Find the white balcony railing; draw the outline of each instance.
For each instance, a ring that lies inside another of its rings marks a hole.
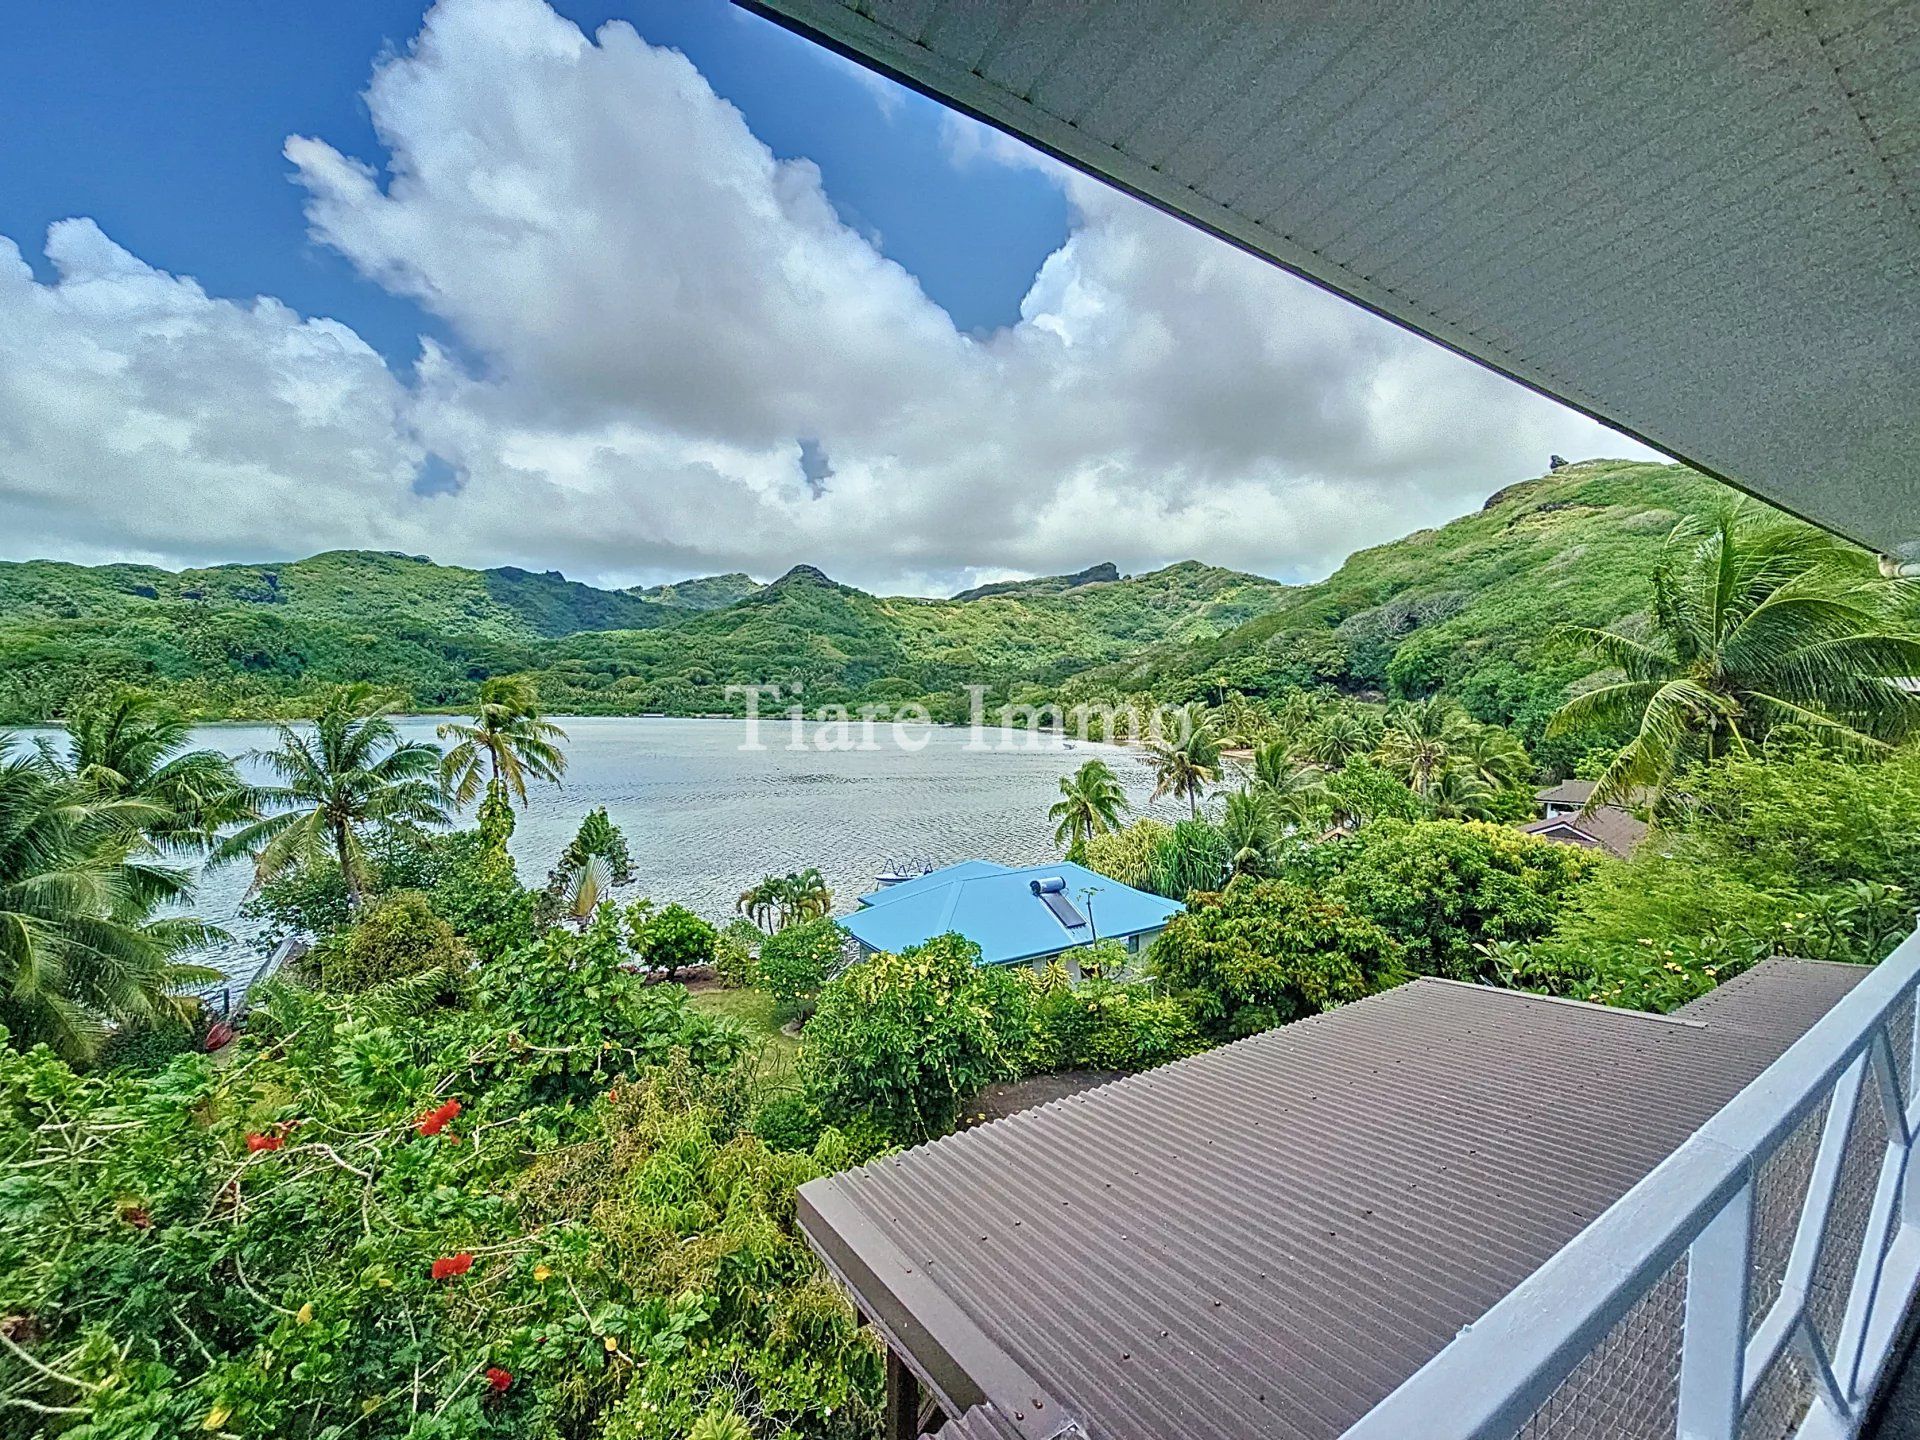
[[[1590,1226],[1347,1432],[1344,1440],[1543,1440],[1550,1437],[1674,1437],[1678,1440],[1829,1440],[1858,1434],[1920,1281],[1920,1180],[1908,1185],[1908,1163],[1920,1117],[1914,1077],[1920,1066],[1915,996],[1920,980],[1920,935],[1907,940],[1727,1107]]]

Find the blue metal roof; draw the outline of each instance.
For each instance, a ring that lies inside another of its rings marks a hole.
[[[1184,908],[1180,903],[1135,889],[1067,861],[1018,868],[968,860],[861,897],[863,907],[840,921],[843,927],[869,948],[896,952],[948,932],[960,933],[980,946],[984,963],[997,964],[1028,960],[1102,939],[1120,938],[1160,928]],[[1070,929],[1032,889],[1035,881],[1063,880],[1063,895],[1092,923]]]
[[[925,893],[928,888],[942,886],[955,880],[1010,873],[1010,867],[986,860],[968,860],[927,872],[868,893],[857,898],[862,908],[898,902],[902,899]]]

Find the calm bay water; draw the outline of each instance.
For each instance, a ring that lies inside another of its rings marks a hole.
[[[988,748],[970,748],[967,730],[926,727],[907,732],[917,751],[895,747],[890,726],[876,726],[874,750],[818,748],[842,734],[834,726],[806,725],[797,749],[791,724],[761,724],[761,750],[743,749],[748,727],[740,721],[652,718],[563,717],[569,762],[564,787],[534,786],[510,845],[525,883],[540,885],[589,808],[603,804],[629,841],[639,879],[618,896],[679,902],[720,923],[731,916],[736,895],[764,874],[818,866],[844,913],[889,863],[984,858],[1011,864],[1039,863],[1057,856],[1046,814],[1060,777],[1096,755],[1114,768],[1139,813],[1147,812],[1153,777],[1140,756],[1122,748],[1017,735],[1000,750],[1000,732],[988,732]],[[243,863],[204,874],[194,912],[234,934],[235,943],[204,959],[243,982],[258,964],[255,928],[238,913],[251,877]],[[273,726],[222,724],[196,730],[196,743],[236,756],[274,743]],[[433,741],[437,717],[397,721],[406,738]],[[1185,808],[1162,802],[1151,813],[1175,819]],[[250,763],[246,773],[268,778]]]

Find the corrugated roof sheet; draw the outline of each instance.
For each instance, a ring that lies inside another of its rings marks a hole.
[[[1536,799],[1544,804],[1584,805],[1591,796],[1596,782],[1574,779],[1567,779],[1549,787],[1542,788],[1536,791]]]
[[[960,933],[981,946],[983,963],[998,964],[1024,960],[1092,942],[1094,938],[1117,938],[1158,929],[1185,907],[1178,902],[1137,890],[1068,861],[1018,868],[970,860],[862,897],[864,907],[841,919],[842,927],[870,948],[895,952],[948,932]],[[1057,878],[1064,882],[1063,894],[1089,924],[1069,928],[1031,889],[1033,882]]]
[[[1603,849],[1622,858],[1629,856],[1650,831],[1649,825],[1625,810],[1615,807],[1600,807],[1588,813],[1551,816],[1520,827],[1523,832],[1538,837]]]
[[[1066,5],[974,0],[743,0],[1333,290],[1877,549],[1920,559],[1910,457],[1920,452],[1920,0],[1819,0],[1789,5],[1731,0],[1584,0],[1580,5],[1499,5],[1470,0],[1361,0],[1338,6],[1251,4],[1243,0],[1092,0]]]
[[[1339,1434],[1649,1171],[1764,1068],[1864,971],[1771,961],[1684,1016],[1655,1017],[1431,979],[803,1187],[800,1220],[809,1237],[953,1414],[990,1400],[1031,1440],[1072,1419],[1096,1440],[1322,1440]]]
[[[1022,1440],[1021,1430],[992,1404],[971,1407],[954,1419],[948,1422],[938,1431],[937,1440]]]

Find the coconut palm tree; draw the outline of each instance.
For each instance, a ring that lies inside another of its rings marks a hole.
[[[254,858],[256,884],[330,858],[339,865],[351,908],[358,908],[365,894],[366,868],[361,832],[369,827],[445,823],[437,777],[440,759],[438,748],[428,743],[403,741],[389,717],[393,705],[369,684],[359,683],[339,689],[326,701],[309,732],[286,724],[278,727],[278,746],[253,752],[282,782],[259,789],[260,806],[269,813],[230,836],[215,853],[222,859],[246,854]]]
[[[68,723],[65,746],[44,738],[36,743],[48,769],[73,784],[76,793],[104,801],[133,800],[151,806],[140,827],[140,834],[157,849],[197,853],[213,846],[221,827],[258,818],[254,794],[240,779],[230,758],[214,750],[192,748],[190,722],[158,698],[133,689],[118,689],[104,698],[79,706]]]
[[[1305,823],[1326,798],[1326,787],[1321,772],[1312,766],[1296,763],[1285,741],[1272,741],[1258,750],[1254,756],[1253,788],[1264,800],[1280,825],[1297,827]]]
[[[736,902],[736,909],[763,931],[773,928],[771,923],[780,909],[781,879],[769,874],[742,892]]]
[[[1220,781],[1221,762],[1219,742],[1203,713],[1191,706],[1176,712],[1172,736],[1159,735],[1149,741],[1147,748],[1155,766],[1156,784],[1153,799],[1171,794],[1188,798],[1191,816],[1198,818],[1198,800],[1209,786]]]
[[[1214,726],[1223,743],[1236,748],[1252,749],[1266,742],[1276,729],[1273,717],[1238,691],[1231,691],[1224,698],[1214,715]]]
[[[469,805],[487,785],[499,784],[524,808],[528,805],[527,777],[558,784],[568,762],[557,742],[568,739],[565,730],[542,717],[535,683],[524,677],[497,677],[483,683],[474,723],[448,722],[437,727],[438,738],[456,742],[441,761],[442,782],[456,807]]]
[[[829,913],[832,907],[832,893],[817,867],[808,867],[802,871],[785,876],[780,883],[781,889],[782,926],[799,921],[818,918]]]
[[[1468,762],[1456,762],[1433,779],[1425,797],[1437,819],[1492,819],[1492,805],[1495,789]]]
[[[1092,759],[1082,764],[1073,776],[1060,778],[1058,786],[1061,798],[1050,807],[1047,818],[1056,821],[1055,844],[1065,844],[1070,855],[1096,834],[1108,833],[1120,828],[1130,807],[1121,782],[1104,760]]]
[[[1849,752],[1877,752],[1912,727],[1920,704],[1893,681],[1920,673],[1920,637],[1902,617],[1912,613],[1917,591],[1910,582],[1881,580],[1857,557],[1811,527],[1762,519],[1750,505],[1737,505],[1707,520],[1689,518],[1674,527],[1654,571],[1651,621],[1640,630],[1570,627],[1565,631],[1611,669],[1610,677],[1568,701],[1549,723],[1549,735],[1584,725],[1632,724],[1637,732],[1598,780],[1587,806],[1622,803],[1643,787],[1658,794],[1687,761],[1745,752],[1776,726],[1798,726]]]
[[[219,932],[185,917],[152,918],[156,908],[192,893],[187,872],[154,861],[142,838],[146,826],[170,824],[178,815],[156,800],[95,795],[37,755],[13,754],[10,738],[0,733],[0,1020],[18,1045],[44,1040],[72,1059],[94,1053],[111,1023],[143,1023],[186,1012],[185,987],[217,978],[216,972],[179,961],[185,949],[219,937]]]
[[[1355,756],[1371,750],[1376,742],[1372,729],[1361,716],[1345,707],[1328,712],[1306,730],[1295,750],[1302,758],[1330,769],[1338,769]]]
[[[832,893],[817,867],[777,876],[769,874],[740,894],[735,908],[763,930],[783,929],[794,922],[826,916],[832,909]]]
[[[1496,725],[1481,725],[1472,728],[1458,748],[1457,762],[1466,766],[1493,790],[1525,785],[1534,775],[1533,761],[1522,744],[1506,728]]]
[[[1390,714],[1378,748],[1378,758],[1404,780],[1415,793],[1425,798],[1438,776],[1447,769],[1453,756],[1471,741],[1475,727],[1462,710],[1450,700],[1439,696],[1401,706]]]
[[[1228,875],[1268,876],[1277,871],[1284,837],[1282,827],[1268,799],[1258,790],[1237,791],[1227,797],[1221,823],[1221,833],[1226,841]]]

